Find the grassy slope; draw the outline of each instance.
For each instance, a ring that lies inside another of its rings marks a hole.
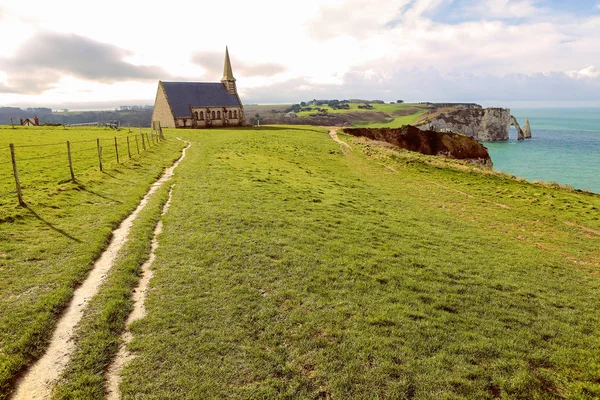
[[[312,111],[303,111],[296,114],[299,116],[307,116],[316,112],[315,108],[319,108],[328,110],[328,113],[339,113],[362,112],[382,112],[391,113],[403,110],[410,108],[418,107],[421,105],[415,104],[406,103],[394,104],[371,104],[373,108],[368,110],[364,109],[360,109],[357,107],[365,104],[363,103],[349,103],[350,109],[334,109],[326,105],[319,106],[315,106],[311,105]]]
[[[136,358],[126,367],[123,388],[124,398],[437,398],[490,398],[501,395],[513,398],[600,397],[600,295],[598,240],[600,198],[526,183],[501,175],[473,173],[461,164],[451,170],[432,158],[406,153],[395,154],[355,143],[355,150],[345,157],[321,129],[262,129],[258,130],[181,132],[195,143],[179,170],[171,209],[166,216],[147,305],[149,315],[134,326]],[[565,223],[590,226],[594,231]]]
[[[47,158],[32,160],[29,165],[40,171],[26,182],[24,193],[30,208],[18,207],[12,195],[5,197],[6,192],[2,193],[0,233],[0,341],[0,399],[9,393],[9,384],[14,375],[33,359],[41,355],[54,326],[57,316],[71,297],[73,289],[85,276],[95,259],[106,245],[111,232],[127,214],[133,210],[152,182],[159,176],[165,166],[170,164],[179,156],[182,142],[170,139],[127,161],[126,152],[119,165],[105,152],[105,173],[98,172],[95,167],[77,169],[78,183],[57,183],[65,177],[63,173],[46,166]],[[98,130],[91,133],[78,130],[50,130],[41,128],[33,130],[0,130],[1,141],[28,144],[52,143],[66,139],[77,140],[104,135],[106,141],[114,132]],[[41,152],[43,148],[30,149]]]
[[[392,128],[400,127],[404,125],[410,125],[414,124],[425,111],[418,111],[413,114],[405,116],[398,116],[394,117],[391,121],[384,122],[362,121],[355,122],[352,126],[356,127],[381,128],[387,127]]]
[[[418,118],[426,112],[427,106],[418,104],[403,103],[399,104],[372,104],[373,108],[369,110],[360,109],[357,107],[363,103],[350,103],[350,109],[333,109],[325,105],[317,108],[322,108],[327,109],[329,114],[343,114],[361,112],[380,112],[387,113],[392,116],[390,120],[384,122],[370,121],[352,121],[352,125],[358,127],[370,127],[374,128],[389,127],[398,127],[416,122]],[[394,115],[394,114],[408,109],[415,109],[413,114],[408,115]],[[297,113],[299,117],[309,116],[317,111],[314,110],[312,111],[305,111]],[[418,110],[420,108],[423,110]]]

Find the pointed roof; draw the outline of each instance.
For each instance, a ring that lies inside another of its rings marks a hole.
[[[227,46],[226,45],[226,50],[224,66],[224,72],[221,81],[235,81],[232,70],[230,59]]]

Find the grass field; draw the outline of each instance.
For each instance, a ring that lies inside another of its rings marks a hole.
[[[316,112],[315,108],[326,109],[328,113],[341,113],[366,112],[368,111],[373,112],[378,112],[393,113],[409,109],[416,108],[425,108],[428,106],[422,105],[409,103],[379,104],[371,104],[372,109],[360,109],[357,107],[364,105],[364,103],[349,103],[350,109],[334,109],[326,105],[318,106],[310,106],[314,111],[303,111],[296,114],[300,117],[307,116]]]
[[[404,125],[412,125],[427,111],[417,111],[414,113],[409,115],[401,116],[396,116],[392,119],[388,121],[384,122],[364,121],[357,121],[353,123],[353,127],[384,128],[396,128],[401,127]]]
[[[344,156],[321,128],[264,127],[259,130],[176,131],[193,143],[175,178],[172,207],[165,217],[147,303],[148,317],[133,325],[135,359],[124,369],[123,398],[175,399],[220,398],[330,398],[334,399],[411,398],[598,398],[600,394],[600,255],[596,246],[600,237],[599,196],[531,184],[463,164],[377,147],[346,136],[355,150]]]
[[[107,244],[111,232],[136,205],[163,169],[179,157],[183,143],[172,137],[144,150],[140,142],[140,155],[135,149],[130,160],[128,156],[125,136],[140,132],[114,131],[95,128],[25,128],[13,129],[2,127],[0,133],[0,185],[0,316],[0,398],[5,398],[10,391],[11,381],[19,371],[42,353],[52,331],[58,315],[71,297],[74,288],[85,276],[95,259]],[[17,159],[27,208],[18,206],[8,150],[8,143],[16,144]],[[65,140],[73,141],[73,160],[77,183],[70,182]],[[95,138],[100,138],[104,149],[104,173],[98,170]],[[120,163],[116,163],[114,144],[115,135],[118,139]]]

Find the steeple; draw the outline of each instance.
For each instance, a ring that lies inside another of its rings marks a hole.
[[[224,65],[224,72],[221,81],[226,87],[228,91],[232,94],[236,94],[236,86],[235,82],[236,80],[233,75],[230,59],[227,46],[226,45],[226,49]]]

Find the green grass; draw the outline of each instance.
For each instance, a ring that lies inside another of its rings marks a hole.
[[[166,215],[147,303],[148,317],[133,324],[135,359],[124,368],[123,399],[270,398],[367,398],[598,398],[600,394],[600,256],[597,251],[600,197],[521,181],[464,164],[380,148],[346,136],[355,150],[345,155],[319,128],[273,128],[176,132],[194,143],[178,170],[171,209]]]
[[[107,244],[111,232],[136,206],[151,184],[179,155],[184,144],[172,137],[129,159],[125,150],[118,165],[115,155],[106,150],[103,174],[97,170],[97,156],[94,149],[80,148],[82,156],[75,165],[76,183],[66,181],[69,175],[65,152],[64,159],[55,163],[53,153],[64,145],[53,145],[67,140],[76,141],[102,138],[107,150],[112,137],[127,134],[127,130],[118,132],[100,129],[70,129],[41,127],[32,129],[0,129],[0,148],[11,142],[17,145],[51,144],[51,146],[17,148],[17,158],[23,183],[23,191],[28,207],[24,208],[17,205],[13,182],[5,183],[5,169],[0,176],[3,178],[0,209],[0,331],[0,398],[6,398],[11,389],[11,383],[18,372],[42,354],[51,334],[58,316],[71,297],[75,286],[83,280],[96,258]],[[7,145],[0,160],[3,164],[8,157]]]
[[[355,122],[352,126],[356,127],[381,128],[395,128],[400,127],[404,125],[411,125],[415,123],[426,111],[418,111],[413,114],[405,116],[397,116],[389,121],[384,122],[362,121]]]
[[[73,355],[54,392],[54,399],[104,399],[105,371],[118,350],[120,336],[124,329],[126,320],[133,307],[131,292],[137,285],[142,266],[148,258],[155,227],[160,218],[163,207],[168,197],[169,186],[165,184],[152,197],[145,208],[140,212],[131,229],[129,238],[120,251],[104,283],[99,289],[98,293],[90,302],[78,327],[76,335],[77,349]]]
[[[373,108],[371,109],[360,109],[357,107],[365,104],[363,103],[349,103],[350,109],[334,109],[326,105],[318,106],[311,105],[312,111],[302,111],[297,113],[298,117],[307,116],[316,113],[316,108],[326,109],[328,113],[339,113],[362,112],[379,112],[392,113],[408,109],[409,108],[414,108],[427,107],[419,104],[406,103],[382,104],[371,104]]]

